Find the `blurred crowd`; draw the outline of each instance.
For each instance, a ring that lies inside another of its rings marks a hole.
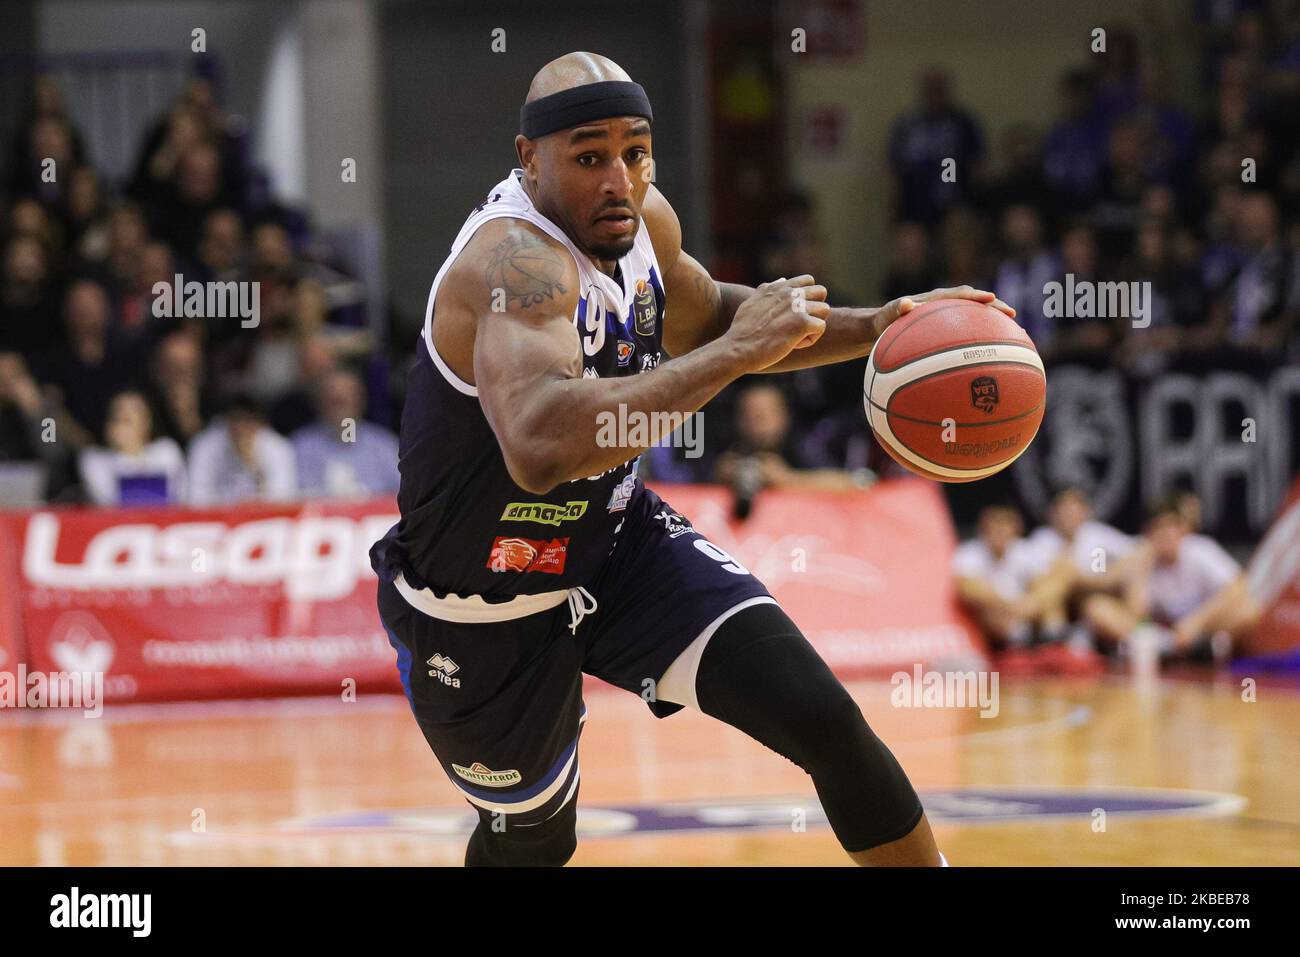
[[[249,162],[246,125],[222,110],[213,80],[196,74],[145,134],[133,173],[123,182],[107,182],[97,169],[52,77],[35,76],[26,115],[4,163],[0,218],[0,503],[23,504],[43,500],[102,504],[229,503],[247,500],[282,500],[301,495],[364,495],[396,491],[396,439],[382,423],[388,404],[371,400],[378,362],[358,286],[300,212],[274,201],[262,173]],[[157,307],[156,284],[170,288],[179,283],[258,283],[256,325],[246,316],[184,318]]]
[[[366,324],[359,286],[301,212],[278,203],[249,157],[247,125],[223,111],[215,83],[195,75],[143,138],[134,170],[123,182],[105,182],[50,77],[37,76],[19,134],[5,154],[0,205],[0,501],[220,502],[314,494],[360,495],[392,491],[396,485],[393,421],[401,397],[389,394],[386,358]],[[923,74],[913,107],[895,119],[886,149],[891,175],[889,265],[877,301],[962,283],[993,289],[1011,304],[1046,360],[1123,369],[1140,378],[1168,369],[1251,368],[1300,355],[1300,1],[1201,0],[1190,23],[1200,59],[1197,97],[1175,101],[1160,32],[1107,25],[1106,47],[1059,76],[1059,114],[1040,126],[1019,124],[991,136],[941,70]],[[743,504],[764,487],[856,488],[897,470],[869,433],[859,398],[865,359],[824,368],[741,380],[710,404],[702,456],[671,447],[652,449],[642,461],[647,478],[728,483]],[[851,304],[828,270],[816,208],[797,192],[781,205],[751,282],[810,271],[829,286],[831,303]],[[255,330],[230,321],[154,316],[154,287],[179,275],[189,282],[259,282],[261,318]],[[1130,317],[1056,315],[1045,305],[1044,286],[1072,281],[1150,282],[1149,326],[1135,327]],[[941,176],[945,160],[955,161],[956,177]]]
[[[1013,306],[1046,362],[1122,370],[1139,380],[1168,370],[1257,369],[1300,360],[1300,8],[1296,0],[1203,0],[1188,8],[1194,19],[1158,30],[1107,25],[1104,49],[1060,74],[1058,114],[1042,125],[1018,124],[992,134],[962,103],[952,78],[939,69],[923,73],[913,107],[895,120],[886,148],[891,177],[890,264],[876,301],[963,283],[992,290]],[[777,377],[765,377],[757,399],[752,382],[740,382],[709,408],[727,410],[709,419],[710,445],[721,455],[762,445],[764,484],[800,481],[800,470],[894,471],[864,425],[859,393],[864,361]],[[828,269],[816,212],[806,197],[793,195],[776,218],[766,255],[752,280],[809,272],[827,281],[831,303],[849,304]],[[1056,315],[1044,286],[1066,281],[1150,283],[1139,326],[1128,316]],[[1175,101],[1166,49],[1175,44],[1198,51],[1197,95]],[[690,463],[659,453],[660,470],[679,478],[718,478],[717,458]],[[791,424],[783,437],[755,443],[754,406],[784,405],[768,416]],[[954,161],[952,177],[941,176],[946,159]]]

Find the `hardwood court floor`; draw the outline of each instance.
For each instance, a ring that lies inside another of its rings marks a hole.
[[[324,699],[117,707],[93,721],[74,713],[0,712],[0,865],[459,864],[467,809],[429,754],[402,698],[376,695],[351,703]],[[1300,865],[1300,696],[1294,687],[1259,686],[1255,703],[1244,701],[1237,680],[1224,676],[1211,681],[1164,680],[1143,686],[1124,678],[1003,680],[998,715],[983,719],[977,711],[894,708],[885,681],[849,685],[875,730],[893,749],[926,801],[942,848],[955,865]],[[582,836],[574,865],[841,865],[849,863],[819,816],[810,781],[799,769],[730,728],[689,709],[661,722],[631,695],[598,686],[587,692],[589,717],[580,748]],[[1122,813],[1123,801],[1135,799],[1144,813]]]

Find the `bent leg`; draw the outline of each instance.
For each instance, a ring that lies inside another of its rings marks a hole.
[[[700,710],[741,730],[808,772],[831,826],[843,847],[859,863],[906,865],[938,865],[941,861],[918,797],[894,756],[871,730],[856,703],[784,611],[774,604],[764,603],[743,609],[723,622],[703,648],[696,674],[695,692]]]

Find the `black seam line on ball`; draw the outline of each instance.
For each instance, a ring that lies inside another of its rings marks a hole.
[[[1019,340],[997,339],[999,340],[984,340],[963,345],[951,345],[911,358],[907,361],[893,368],[885,370],[876,369],[882,374],[890,374],[901,370],[914,363],[933,356],[962,349],[970,349],[1001,345],[1017,346],[1037,352],[1032,345]],[[1038,368],[1030,363],[1011,360],[993,360],[984,364],[1022,364],[1032,368]]]

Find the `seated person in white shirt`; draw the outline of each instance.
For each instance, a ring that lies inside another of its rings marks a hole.
[[[1148,509],[1143,542],[1136,554],[1126,599],[1134,624],[1145,617],[1173,631],[1172,651],[1188,653],[1221,633],[1232,644],[1250,636],[1262,611],[1249,591],[1240,565],[1212,538],[1191,532],[1185,508],[1175,495],[1160,500]]]
[[[1024,524],[1016,508],[1003,505],[990,505],[980,511],[977,537],[960,545],[953,554],[951,565],[957,596],[995,648],[1006,646],[1019,647],[1028,643],[1036,620],[1039,616],[1039,608],[1030,590],[1036,574],[1034,558],[1025,540],[1021,536]]]
[[[101,506],[132,505],[162,505],[184,501],[186,492],[186,469],[182,451],[175,441],[167,437],[153,438],[154,416],[145,396],[135,391],[119,392],[110,402],[105,427],[105,447],[88,447],[80,453],[78,463],[82,484],[90,501]]]
[[[1125,639],[1131,629],[1131,617],[1123,601],[1123,590],[1136,544],[1132,538],[1109,525],[1092,518],[1091,504],[1085,491],[1076,487],[1067,487],[1058,491],[1053,497],[1049,512],[1049,525],[1038,528],[1028,539],[1039,575],[1035,585],[1044,595],[1051,595],[1059,604],[1065,617],[1087,629],[1105,645],[1113,645]]]
[[[231,504],[244,501],[287,501],[296,497],[297,480],[295,454],[291,443],[267,425],[264,414],[256,402],[247,396],[240,396],[230,402],[225,412],[193,439],[189,454],[190,503],[200,506]]]

